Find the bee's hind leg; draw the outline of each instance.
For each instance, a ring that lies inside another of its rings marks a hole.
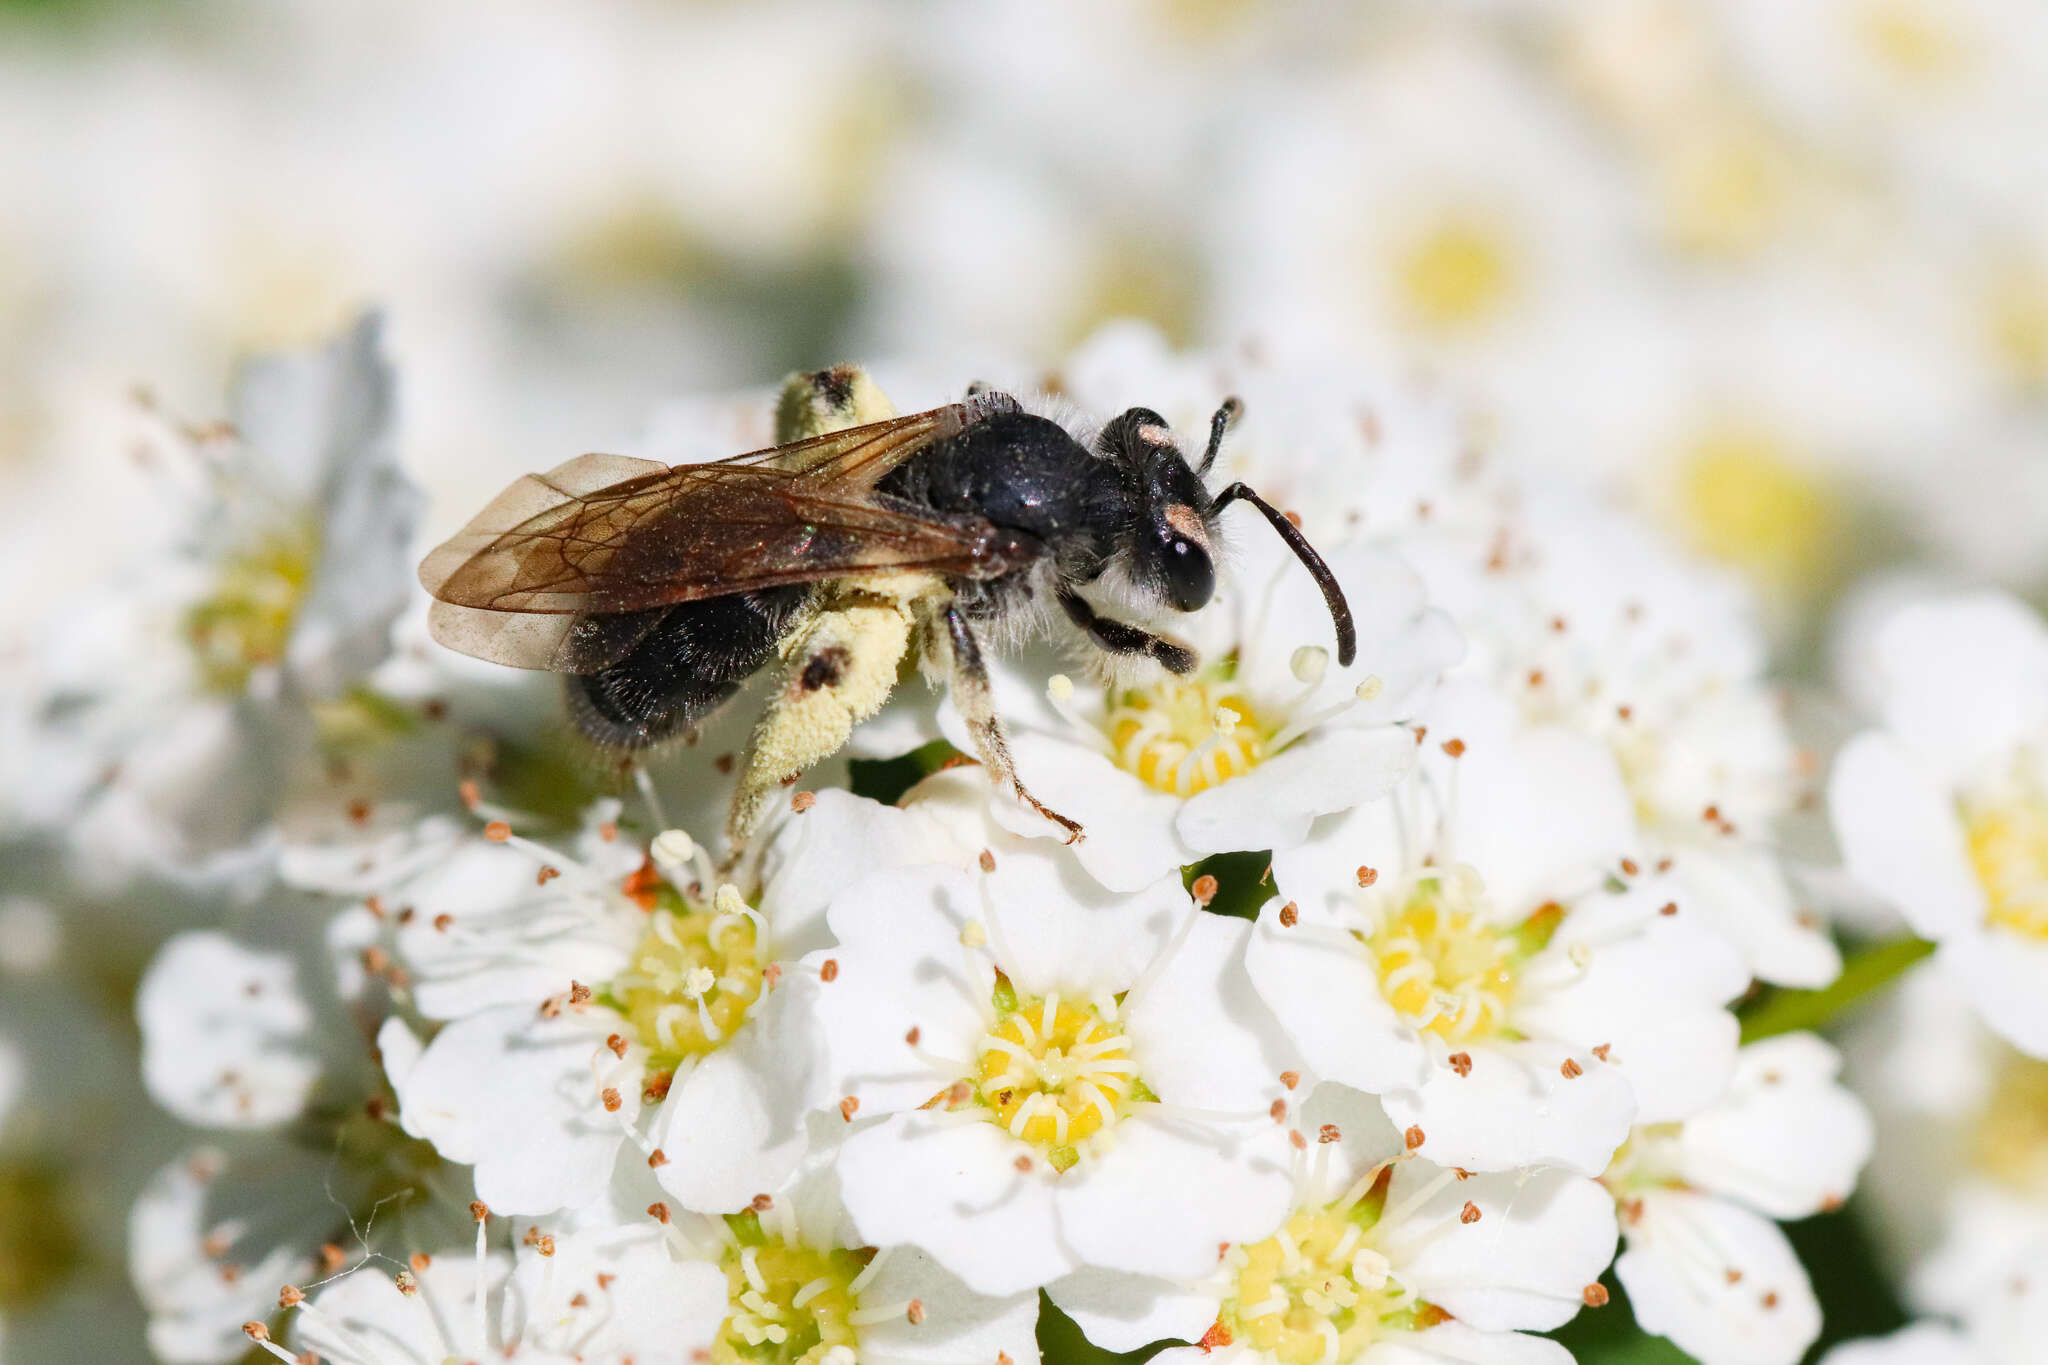
[[[1016,770],[994,701],[986,664],[978,639],[957,605],[948,605],[943,612],[951,649],[950,693],[972,736],[979,758],[995,785],[1012,789],[1019,800],[1066,831],[1069,845],[1085,838],[1082,825],[1045,806],[1027,789]]]
[[[897,602],[878,599],[821,608],[790,631],[779,648],[775,693],[749,740],[729,815],[728,838],[736,856],[779,789],[808,767],[837,752],[845,744],[855,724],[873,715],[889,697],[910,644],[912,621]]]

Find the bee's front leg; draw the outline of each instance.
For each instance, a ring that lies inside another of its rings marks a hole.
[[[1047,807],[1032,795],[1016,772],[995,703],[983,653],[969,623],[957,605],[948,604],[943,613],[951,650],[950,692],[953,700],[967,725],[979,758],[995,785],[1011,787],[1018,799],[1067,832],[1067,843],[1080,842],[1085,836],[1081,825]]]

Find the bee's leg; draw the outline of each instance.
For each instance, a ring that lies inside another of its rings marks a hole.
[[[796,774],[838,751],[846,742],[854,725],[876,713],[893,689],[911,640],[912,618],[898,602],[878,599],[820,609],[786,635],[780,649],[776,692],[750,737],[729,817],[728,833],[735,855],[753,831],[776,791]]]
[[[1011,787],[1017,797],[1042,816],[1066,830],[1070,845],[1084,837],[1080,824],[1046,807],[1030,793],[1016,772],[1001,722],[994,706],[992,689],[981,647],[966,618],[956,605],[948,605],[943,612],[951,647],[950,693],[972,736],[979,758],[995,785]]]
[[[1178,676],[1193,672],[1198,662],[1197,656],[1185,646],[1127,623],[1101,616],[1069,584],[1061,582],[1057,590],[1058,600],[1071,620],[1085,632],[1096,645],[1113,654],[1141,654],[1153,659]]]

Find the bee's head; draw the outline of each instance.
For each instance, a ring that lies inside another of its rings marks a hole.
[[[1128,550],[1136,580],[1178,611],[1193,612],[1205,606],[1213,596],[1216,578],[1213,534],[1216,509],[1203,478],[1214,459],[1222,430],[1238,411],[1234,399],[1219,411],[1209,449],[1199,468],[1190,465],[1161,415],[1147,408],[1132,407],[1109,422],[1098,438],[1098,449],[1121,465],[1137,516]]]

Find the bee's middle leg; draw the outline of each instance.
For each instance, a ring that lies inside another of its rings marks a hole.
[[[1081,825],[1044,805],[1029,791],[1017,773],[997,710],[983,653],[969,622],[956,605],[948,605],[943,613],[951,648],[951,695],[972,736],[978,756],[995,784],[1010,787],[1018,798],[1042,816],[1067,831],[1067,843],[1076,843],[1085,837]]]

